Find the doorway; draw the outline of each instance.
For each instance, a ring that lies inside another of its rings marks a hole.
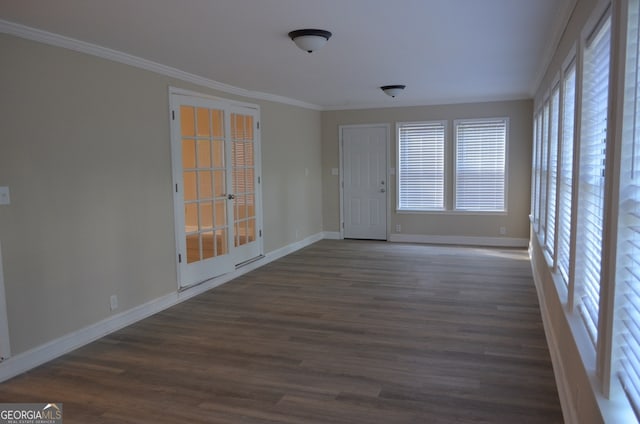
[[[179,287],[184,288],[232,271],[239,265],[260,256],[262,252],[261,208],[260,145],[259,112],[257,107],[217,99],[171,92],[171,120],[175,223]]]
[[[343,238],[387,240],[388,189],[389,125],[368,125],[340,126],[341,192],[341,232]]]

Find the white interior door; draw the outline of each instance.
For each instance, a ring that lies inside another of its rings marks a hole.
[[[341,132],[342,152],[343,206],[344,238],[387,240],[387,199],[388,195],[387,168],[388,140],[389,128],[385,126],[364,126],[342,127]]]
[[[258,114],[257,110],[228,104],[207,98],[173,94],[171,98],[172,159],[173,163],[175,220],[179,285],[183,288],[232,271],[239,264],[260,255],[262,250],[259,175],[260,168]]]

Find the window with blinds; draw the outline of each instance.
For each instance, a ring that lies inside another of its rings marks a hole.
[[[569,277],[570,244],[571,230],[572,187],[573,179],[573,155],[576,90],[576,67],[574,61],[565,72],[562,84],[563,95],[562,122],[562,136],[560,148],[559,186],[558,221],[558,245],[557,264],[558,270],[565,284],[568,285]]]
[[[618,376],[637,416],[640,417],[640,91],[640,71],[639,67],[640,55],[640,33],[639,29],[640,5],[639,0],[631,0],[629,6],[629,13],[626,57],[624,111],[620,173],[620,197],[618,227],[618,239],[616,281],[617,299],[619,303],[618,312],[620,338]]]
[[[579,168],[576,255],[576,289],[577,306],[593,342],[597,345],[600,290],[603,220],[604,184],[604,166],[607,132],[608,91],[611,35],[611,16],[606,14],[587,41],[584,54],[581,133],[580,140],[580,161]]]
[[[539,111],[534,118],[534,131],[532,169],[533,169],[532,184],[532,189],[531,212],[534,231],[538,232],[539,218],[539,200],[540,178],[540,155],[541,143],[540,139],[541,135],[541,115]]]
[[[445,180],[445,141],[446,129],[445,122],[432,122],[398,123],[398,210],[419,211],[430,211],[443,210],[445,206],[444,198]]]
[[[559,85],[553,89],[550,101],[549,116],[550,128],[548,153],[549,157],[548,180],[547,217],[545,244],[545,249],[551,256],[555,262],[556,219],[556,192],[558,169],[558,147],[559,125],[559,104],[560,100]]]
[[[548,99],[543,106],[542,120],[541,149],[541,165],[540,198],[540,218],[539,233],[541,236],[541,241],[544,247],[546,240],[546,221],[547,199],[548,164],[549,136],[549,102]]]
[[[508,119],[484,119],[482,120],[458,120],[454,122],[455,134],[455,209],[461,211],[502,212],[505,208],[506,147]]]

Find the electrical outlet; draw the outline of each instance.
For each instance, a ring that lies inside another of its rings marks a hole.
[[[499,233],[502,235],[506,235],[507,234],[507,230],[505,226],[501,226],[499,229]]]
[[[5,186],[1,187],[0,188],[0,205],[9,205],[10,203],[10,198],[9,187]]]
[[[396,233],[401,233],[401,224],[396,224],[395,229],[396,229]]]
[[[110,310],[113,311],[117,309],[118,307],[118,300],[117,295],[112,295],[110,298]]]

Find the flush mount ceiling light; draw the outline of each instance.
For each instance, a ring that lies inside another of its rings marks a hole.
[[[333,33],[325,30],[315,29],[301,29],[299,30],[291,31],[288,35],[295,44],[301,49],[309,53],[310,53],[324,46]]]
[[[402,93],[406,86],[404,85],[386,85],[379,88],[383,91],[383,92],[391,97],[395,98],[398,95]]]

